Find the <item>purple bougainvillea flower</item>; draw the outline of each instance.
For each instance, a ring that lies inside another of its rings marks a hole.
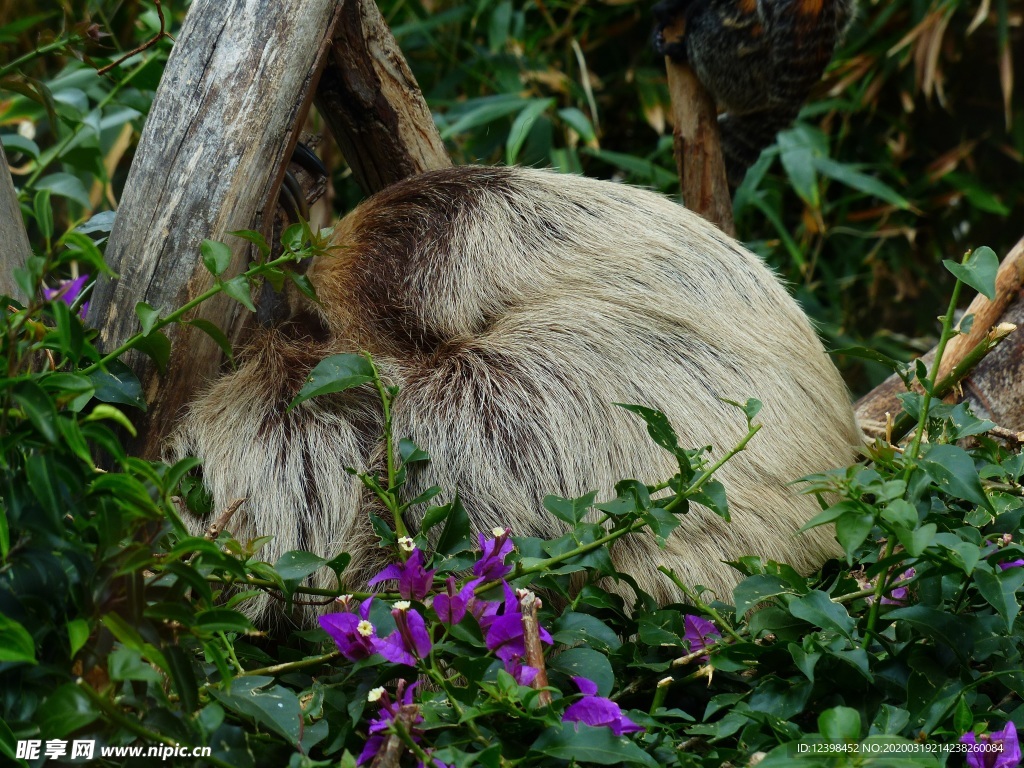
[[[370,721],[369,728],[370,737],[357,760],[357,765],[363,765],[373,761],[384,744],[389,730],[399,714],[400,708],[414,706],[413,693],[418,683],[408,686],[405,680],[399,680],[396,692],[396,700],[392,700],[384,687],[373,689],[367,699],[372,703],[380,702],[378,716]],[[415,726],[424,720],[417,710],[411,723],[407,723],[409,734],[415,743],[419,743],[423,732]],[[431,759],[431,768],[450,768],[439,760]],[[423,761],[419,761],[416,768],[426,768]]]
[[[590,726],[610,728],[615,735],[644,731],[643,727],[637,724],[624,715],[619,705],[607,698],[598,696],[598,687],[593,681],[580,677],[572,677],[583,695],[581,699],[568,707],[562,717],[563,722],[581,722]]]
[[[394,604],[392,612],[397,629],[387,637],[380,640],[375,644],[375,650],[391,662],[415,667],[416,660],[426,658],[432,649],[432,642],[422,616],[406,602],[401,601]]]
[[[690,653],[703,650],[721,639],[721,633],[712,621],[693,615],[686,615],[684,622],[685,633],[684,638]],[[706,654],[702,659],[706,660],[709,658]]]
[[[881,597],[880,605],[891,605],[904,606],[910,604],[910,592],[908,586],[902,586],[891,590],[888,595]],[[914,568],[909,568],[900,575],[896,580],[899,581],[905,581],[914,578],[916,573]]]
[[[968,768],[1016,768],[1021,762],[1021,750],[1015,725],[1012,721],[1007,723],[1001,731],[995,731],[990,734],[984,734],[978,738],[972,731],[961,736],[960,742],[975,748],[967,752],[966,761]]]
[[[510,539],[511,529],[507,528],[503,530],[497,528],[493,531],[495,538],[487,539],[483,533],[478,534],[478,538],[482,552],[480,559],[473,566],[473,571],[476,576],[481,577],[486,581],[497,581],[511,572],[513,566],[505,565],[505,558],[513,551],[513,544]]]
[[[63,280],[58,283],[57,287],[53,288],[43,288],[43,296],[45,300],[60,299],[70,307],[79,297],[89,279],[89,275],[83,274],[77,278],[70,280]],[[79,316],[83,318],[87,315],[88,302],[83,302],[79,310]]]
[[[478,617],[478,621],[485,632],[485,639],[488,649],[494,651],[497,657],[507,664],[517,658],[522,658],[525,654],[525,643],[521,609],[518,597],[509,585],[503,581],[505,596],[504,602],[494,604],[495,611],[485,611],[482,617]],[[551,635],[541,626],[538,633],[541,641],[548,644],[553,642]]]
[[[1016,559],[1008,562],[1000,563],[998,565],[1000,569],[1005,570],[1012,568],[1024,566],[1024,559]]]
[[[436,595],[433,601],[433,607],[440,620],[445,624],[454,625],[459,623],[466,614],[469,604],[474,598],[474,590],[484,579],[478,578],[470,581],[456,593],[456,583],[454,577],[450,576],[446,579],[445,592]]]
[[[523,664],[520,658],[516,657],[508,661],[504,662],[505,670],[521,685],[526,686],[530,686],[539,673],[538,669],[529,665]]]
[[[375,637],[375,629],[368,617],[372,598],[362,601],[357,614],[347,610],[349,601],[343,601],[346,610],[321,616],[319,620],[320,625],[331,637],[344,657],[352,661],[357,661],[368,657],[377,651],[378,638]]]
[[[398,714],[400,707],[413,704],[413,692],[418,683],[408,686],[405,680],[399,680],[396,692],[397,700],[392,700],[387,691],[381,687],[372,690],[368,697],[371,703],[380,702],[378,717],[371,720],[369,726],[370,736],[357,761],[357,766],[372,761],[383,745],[385,738],[385,734]],[[414,725],[422,721],[422,715],[417,715]]]
[[[416,547],[405,562],[390,565],[374,577],[368,582],[371,587],[383,581],[398,579],[398,592],[404,600],[422,600],[430,591],[436,569],[424,570],[424,553]]]

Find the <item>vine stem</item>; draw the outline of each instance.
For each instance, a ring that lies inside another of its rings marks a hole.
[[[378,494],[392,513],[395,527],[395,533],[400,537],[408,537],[409,533],[402,518],[400,507],[394,490],[397,484],[398,468],[394,452],[391,410],[392,396],[381,377],[372,356],[364,353],[373,371],[374,383],[378,391],[382,405],[387,471],[387,488],[384,495]],[[404,562],[406,558],[405,553],[399,547],[399,554]]]
[[[10,73],[18,69],[24,64],[32,60],[43,56],[72,44],[80,42],[84,39],[81,35],[72,34],[58,39],[48,44],[39,47],[25,54],[6,65],[0,68],[0,78],[4,77]]]
[[[81,370],[79,374],[87,376],[103,367],[134,347],[145,337],[179,320],[190,311],[219,293],[223,291],[223,283],[218,280],[212,287],[187,303],[164,317],[160,317],[149,331],[145,331],[135,334],[115,349],[91,365]],[[296,260],[296,256],[292,254],[287,254],[269,262],[252,267],[241,275],[250,279],[270,270]]]
[[[947,311],[942,318],[942,329],[939,342],[925,389],[919,417],[917,430],[906,457],[912,462],[917,459],[927,423],[930,404],[934,396],[936,380],[944,351],[953,334],[953,318],[963,283],[958,279],[955,284]],[[908,466],[907,471],[908,480],[912,468]],[[966,261],[966,255],[962,263]]]
[[[702,473],[687,489],[684,493],[678,495],[665,507],[666,511],[672,511],[686,498],[695,493],[727,462],[744,449],[749,442],[761,428],[761,424],[749,426],[747,435],[735,446],[713,465]]]
[[[875,627],[880,609],[882,596],[886,593],[888,578],[888,570],[879,575],[874,591],[874,599],[870,606],[864,636],[861,643],[861,647],[866,650],[875,632]],[[892,556],[895,549],[896,541],[895,536],[889,536],[886,545],[886,549],[882,559],[886,560]]]

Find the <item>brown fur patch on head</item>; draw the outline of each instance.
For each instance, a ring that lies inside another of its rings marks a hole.
[[[443,280],[453,258],[452,237],[458,222],[473,218],[476,207],[489,195],[507,196],[510,192],[508,171],[502,168],[448,169],[412,177],[385,189],[362,203],[341,222],[333,241],[339,248],[338,263],[314,265],[310,273],[322,302],[332,308],[359,307],[359,318],[346,313],[338,329],[341,334],[351,334],[354,328],[363,328],[376,349],[383,338],[390,341],[389,351],[401,354],[435,351],[447,338],[446,330],[428,325],[423,320],[429,313],[430,282]]]

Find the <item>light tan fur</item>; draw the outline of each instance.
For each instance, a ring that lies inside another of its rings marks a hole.
[[[611,497],[614,483],[629,476],[653,484],[675,472],[674,458],[652,442],[639,418],[612,403],[638,403],[665,412],[686,448],[712,444],[717,458],[746,434],[741,413],[721,400],[761,399],[763,431],[716,475],[726,486],[733,518],[731,526],[704,508],[693,507],[663,550],[648,532],[617,543],[614,561],[662,602],[679,597],[656,566],[669,565],[688,583],[705,585],[727,600],[738,575],[722,562],[748,553],[786,561],[807,572],[838,551],[831,532],[820,528],[795,538],[794,531],[816,512],[816,503],[787,484],[803,475],[850,463],[858,433],[845,387],[801,310],[761,260],[697,216],[659,195],[629,186],[536,170],[465,167],[427,174],[401,183],[366,201],[340,223],[335,236],[341,252],[313,264],[309,276],[318,290],[328,340],[293,342],[273,331],[255,345],[238,371],[219,380],[192,406],[172,439],[171,455],[199,455],[217,510],[243,495],[249,499],[232,523],[236,537],[276,536],[265,557],[301,547],[330,558],[344,549],[355,556],[347,577],[352,586],[362,585],[383,561],[367,523],[368,497],[344,467],[381,467],[380,414],[372,392],[354,392],[308,401],[287,416],[283,411],[311,366],[330,353],[369,350],[385,378],[402,388],[393,408],[395,438],[410,437],[431,454],[431,463],[410,473],[409,498],[433,485],[459,492],[477,529],[510,526],[516,535],[558,536],[563,526],[540,505],[547,493],[573,497],[597,489],[602,500]]]

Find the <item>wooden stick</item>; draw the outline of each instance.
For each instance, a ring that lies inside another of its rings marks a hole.
[[[538,695],[538,701],[541,706],[546,706],[552,702],[551,692],[546,689],[549,683],[546,673],[546,667],[539,632],[538,610],[540,606],[540,601],[533,592],[527,591],[520,598],[520,604],[524,634],[525,654],[525,663],[538,671],[536,676],[531,683],[531,687],[540,691]]]
[[[996,347],[976,367],[962,384],[965,397],[972,405],[976,414],[1014,432],[1024,430],[1024,333],[1012,333]],[[1024,238],[1011,249],[999,268],[996,281],[997,291],[995,302],[978,295],[966,310],[975,316],[971,332],[954,338],[947,346],[939,376],[940,380],[962,365],[968,354],[1002,322],[1024,326]],[[871,435],[873,425],[885,425],[887,414],[895,415],[902,409],[897,396],[907,390],[895,373],[854,404],[858,419]],[[935,357],[933,349],[920,359],[928,366]]]
[[[666,63],[674,126],[673,130],[675,154],[681,185],[683,201],[686,207],[707,219],[731,236],[735,236],[731,196],[729,191],[721,147],[716,105],[712,97],[700,83],[692,69],[687,65],[677,63],[666,56]],[[681,39],[685,30],[685,24],[681,18],[674,26],[668,27],[664,31],[666,42]]]
[[[0,246],[0,293],[24,301],[33,298],[22,295],[13,278],[14,269],[23,266],[31,253],[31,249],[14,186],[2,146],[0,146]]]
[[[107,251],[108,262],[121,279],[99,283],[91,300],[90,319],[101,331],[101,344],[112,350],[140,328],[133,307],[142,300],[164,315],[209,288],[213,280],[198,256],[202,239],[227,240],[236,254],[225,276],[237,275],[249,258],[249,244],[226,233],[239,229],[268,229],[287,159],[292,154],[303,115],[310,104],[320,63],[325,57],[340,9],[334,0],[195,0],[191,5],[163,75],[128,178]],[[124,356],[142,382],[149,409],[138,421],[139,437],[127,444],[132,454],[156,459],[163,438],[179,412],[205,382],[217,374],[223,361],[220,348],[208,337],[192,326],[175,326],[167,329],[172,346],[166,374],[162,379],[150,359],[134,352]],[[235,344],[247,336],[253,319],[238,303],[222,295],[200,307],[198,316],[219,326]]]
[[[373,0],[345,0],[332,45],[316,94],[316,105],[352,170],[355,179],[365,193],[371,194],[404,178],[429,170],[451,167],[452,163],[419,87],[395,40]]]

